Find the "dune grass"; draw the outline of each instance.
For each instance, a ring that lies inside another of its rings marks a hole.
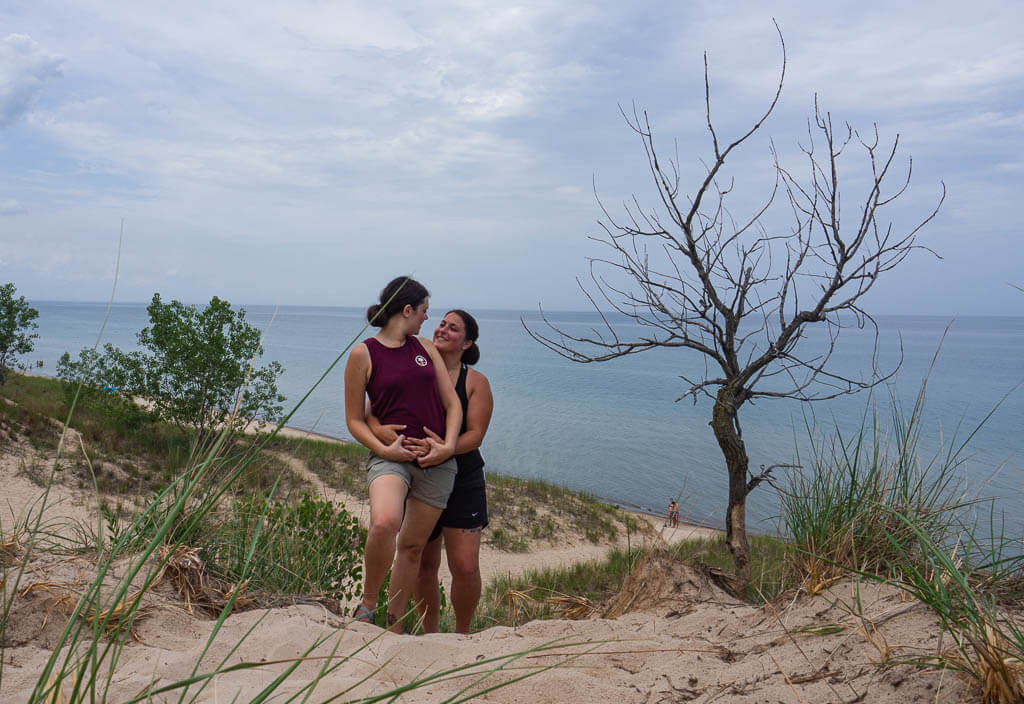
[[[80,434],[81,441],[69,441],[64,447],[57,471],[59,476],[82,488],[98,488],[105,497],[150,498],[171,484],[196,451],[192,436],[173,424],[161,420],[120,396],[89,390],[75,401],[75,387],[58,379],[11,374],[2,392],[11,403],[0,403],[0,445],[12,443],[15,436],[27,438],[30,446],[38,452],[53,455],[61,436],[63,419],[68,418],[70,427]],[[285,464],[272,453],[262,452],[252,458],[251,470],[242,475],[234,491],[267,494],[276,481],[278,493],[300,492],[307,488],[299,478],[284,471]],[[249,436],[233,435],[223,453],[243,455],[257,440]],[[49,472],[47,468],[30,473],[41,486]],[[69,413],[72,401],[76,403],[74,413]]]
[[[799,571],[805,575],[805,586],[812,594],[853,570],[887,574],[908,554],[921,553],[918,534],[922,533],[937,544],[951,543],[978,501],[969,498],[960,470],[965,443],[923,462],[918,449],[922,404],[920,399],[909,417],[904,416],[897,401],[893,399],[890,424],[881,423],[873,403],[868,403],[860,428],[847,438],[837,426],[824,442],[808,429],[811,446],[808,471],[791,472],[787,489],[780,491],[782,517],[795,548],[793,557]]]
[[[304,438],[286,437],[279,435],[267,444],[267,449],[285,453],[302,461],[328,486],[336,490],[344,492],[361,500],[368,499],[365,463],[368,451],[359,444],[318,439],[314,437]]]
[[[837,427],[827,443],[816,442],[812,432],[811,472],[794,474],[781,497],[783,519],[792,537],[792,562],[805,590],[812,594],[843,578],[865,579],[897,585],[932,611],[953,645],[937,652],[910,655],[898,661],[961,672],[976,683],[986,704],[1007,704],[1024,701],[1024,629],[1001,606],[1020,606],[1024,592],[1024,547],[1020,540],[1006,535],[989,502],[969,496],[960,471],[969,441],[1000,406],[1001,400],[978,425],[961,438],[954,432],[947,448],[922,459],[918,443],[926,389],[925,382],[910,414],[905,415],[893,397],[890,423],[882,424],[870,401],[859,431],[845,438]],[[988,521],[980,521],[988,507]]]

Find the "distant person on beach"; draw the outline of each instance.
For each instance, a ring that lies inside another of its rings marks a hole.
[[[677,502],[673,499],[671,499],[669,505],[669,521],[670,527],[675,528],[679,526],[679,507]]]
[[[479,360],[480,352],[476,343],[479,333],[478,323],[468,312],[457,309],[447,313],[434,332],[433,341],[444,362],[461,403],[463,420],[455,451],[458,470],[453,490],[423,552],[414,597],[420,610],[424,632],[437,632],[439,627],[440,597],[438,574],[441,562],[442,540],[446,552],[449,569],[452,575],[451,600],[455,612],[457,633],[468,633],[482,590],[479,558],[482,529],[488,525],[484,464],[479,448],[488,428],[493,408],[493,399],[488,380],[482,373],[469,367]],[[372,416],[368,423],[381,441],[389,445],[406,427],[399,425],[381,426]],[[407,438],[405,444],[419,454],[426,449],[422,440]]]
[[[370,508],[370,524],[365,545],[363,595],[353,614],[354,619],[373,624],[378,594],[390,567],[391,573],[386,610],[387,627],[398,632],[418,574],[423,548],[449,498],[456,474],[454,454],[462,420],[460,403],[444,362],[430,340],[416,336],[427,317],[429,292],[423,285],[408,277],[397,277],[382,290],[379,301],[367,310],[367,319],[382,330],[353,348],[345,368],[345,409],[347,426],[351,435],[371,451],[366,463]],[[382,443],[368,427],[365,400],[368,395],[373,414],[383,423],[403,426],[405,431],[388,444]],[[405,445],[408,439],[419,440],[417,453]]]

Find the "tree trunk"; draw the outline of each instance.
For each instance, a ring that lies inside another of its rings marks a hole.
[[[726,520],[726,544],[734,560],[735,574],[723,584],[735,597],[744,598],[750,579],[750,553],[745,524],[745,502],[748,491],[747,481],[749,460],[736,423],[736,415],[740,401],[728,387],[721,387],[717,395],[711,426],[725,458],[729,477],[729,490]]]

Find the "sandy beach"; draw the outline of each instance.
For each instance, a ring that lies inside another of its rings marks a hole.
[[[190,675],[200,659],[199,672],[243,662],[261,663],[259,668],[217,675],[198,695],[198,702],[249,701],[297,658],[304,659],[278,692],[297,694],[329,660],[338,666],[322,677],[309,701],[348,700],[383,693],[422,678],[436,678],[399,701],[437,701],[504,682],[508,685],[480,695],[479,702],[750,702],[961,701],[973,697],[966,681],[954,674],[892,663],[898,657],[939,648],[939,628],[933,615],[892,587],[842,582],[813,597],[796,592],[767,606],[737,601],[713,585],[702,572],[669,560],[654,558],[640,563],[619,594],[581,620],[532,621],[516,628],[500,626],[472,634],[396,635],[340,616],[317,604],[250,610],[230,615],[203,657],[215,621],[187,607],[167,583],[145,594],[146,611],[120,655],[107,701],[120,701]],[[80,593],[96,572],[88,555],[57,555],[37,550],[21,579],[7,628],[0,702],[26,701],[67,622],[60,595]],[[570,564],[603,556],[610,545],[593,545],[567,533],[559,544],[513,555],[485,545],[481,557],[484,579],[537,567]],[[40,496],[43,490],[27,476],[26,463],[45,461],[25,445],[14,444],[0,456],[0,480],[5,488],[2,524],[5,537]],[[54,532],[96,525],[96,498],[57,482],[51,489],[43,522]],[[653,526],[648,545],[711,533],[697,527],[664,528],[662,519],[647,517]],[[318,491],[365,519],[366,505],[326,488],[313,474]],[[153,702],[178,701],[177,693],[152,696]],[[296,461],[291,468],[302,475],[309,471]],[[461,665],[471,669],[444,674]],[[74,432],[66,440],[74,447]]]

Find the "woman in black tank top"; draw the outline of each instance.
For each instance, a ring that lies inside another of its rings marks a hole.
[[[414,598],[420,611],[424,632],[436,632],[438,628],[440,601],[438,577],[443,540],[452,579],[450,594],[456,617],[455,631],[468,634],[481,592],[479,557],[482,530],[488,523],[483,459],[479,447],[487,430],[493,408],[493,400],[488,380],[482,373],[469,367],[479,361],[478,327],[474,318],[463,310],[453,310],[446,314],[434,332],[433,341],[452,379],[463,410],[463,420],[455,451],[458,470],[447,507],[441,514],[430,540],[423,550],[417,582],[414,588]],[[382,442],[389,442],[405,429],[400,425],[381,426],[371,417],[368,424]],[[407,445],[415,448],[416,441],[409,440]]]

